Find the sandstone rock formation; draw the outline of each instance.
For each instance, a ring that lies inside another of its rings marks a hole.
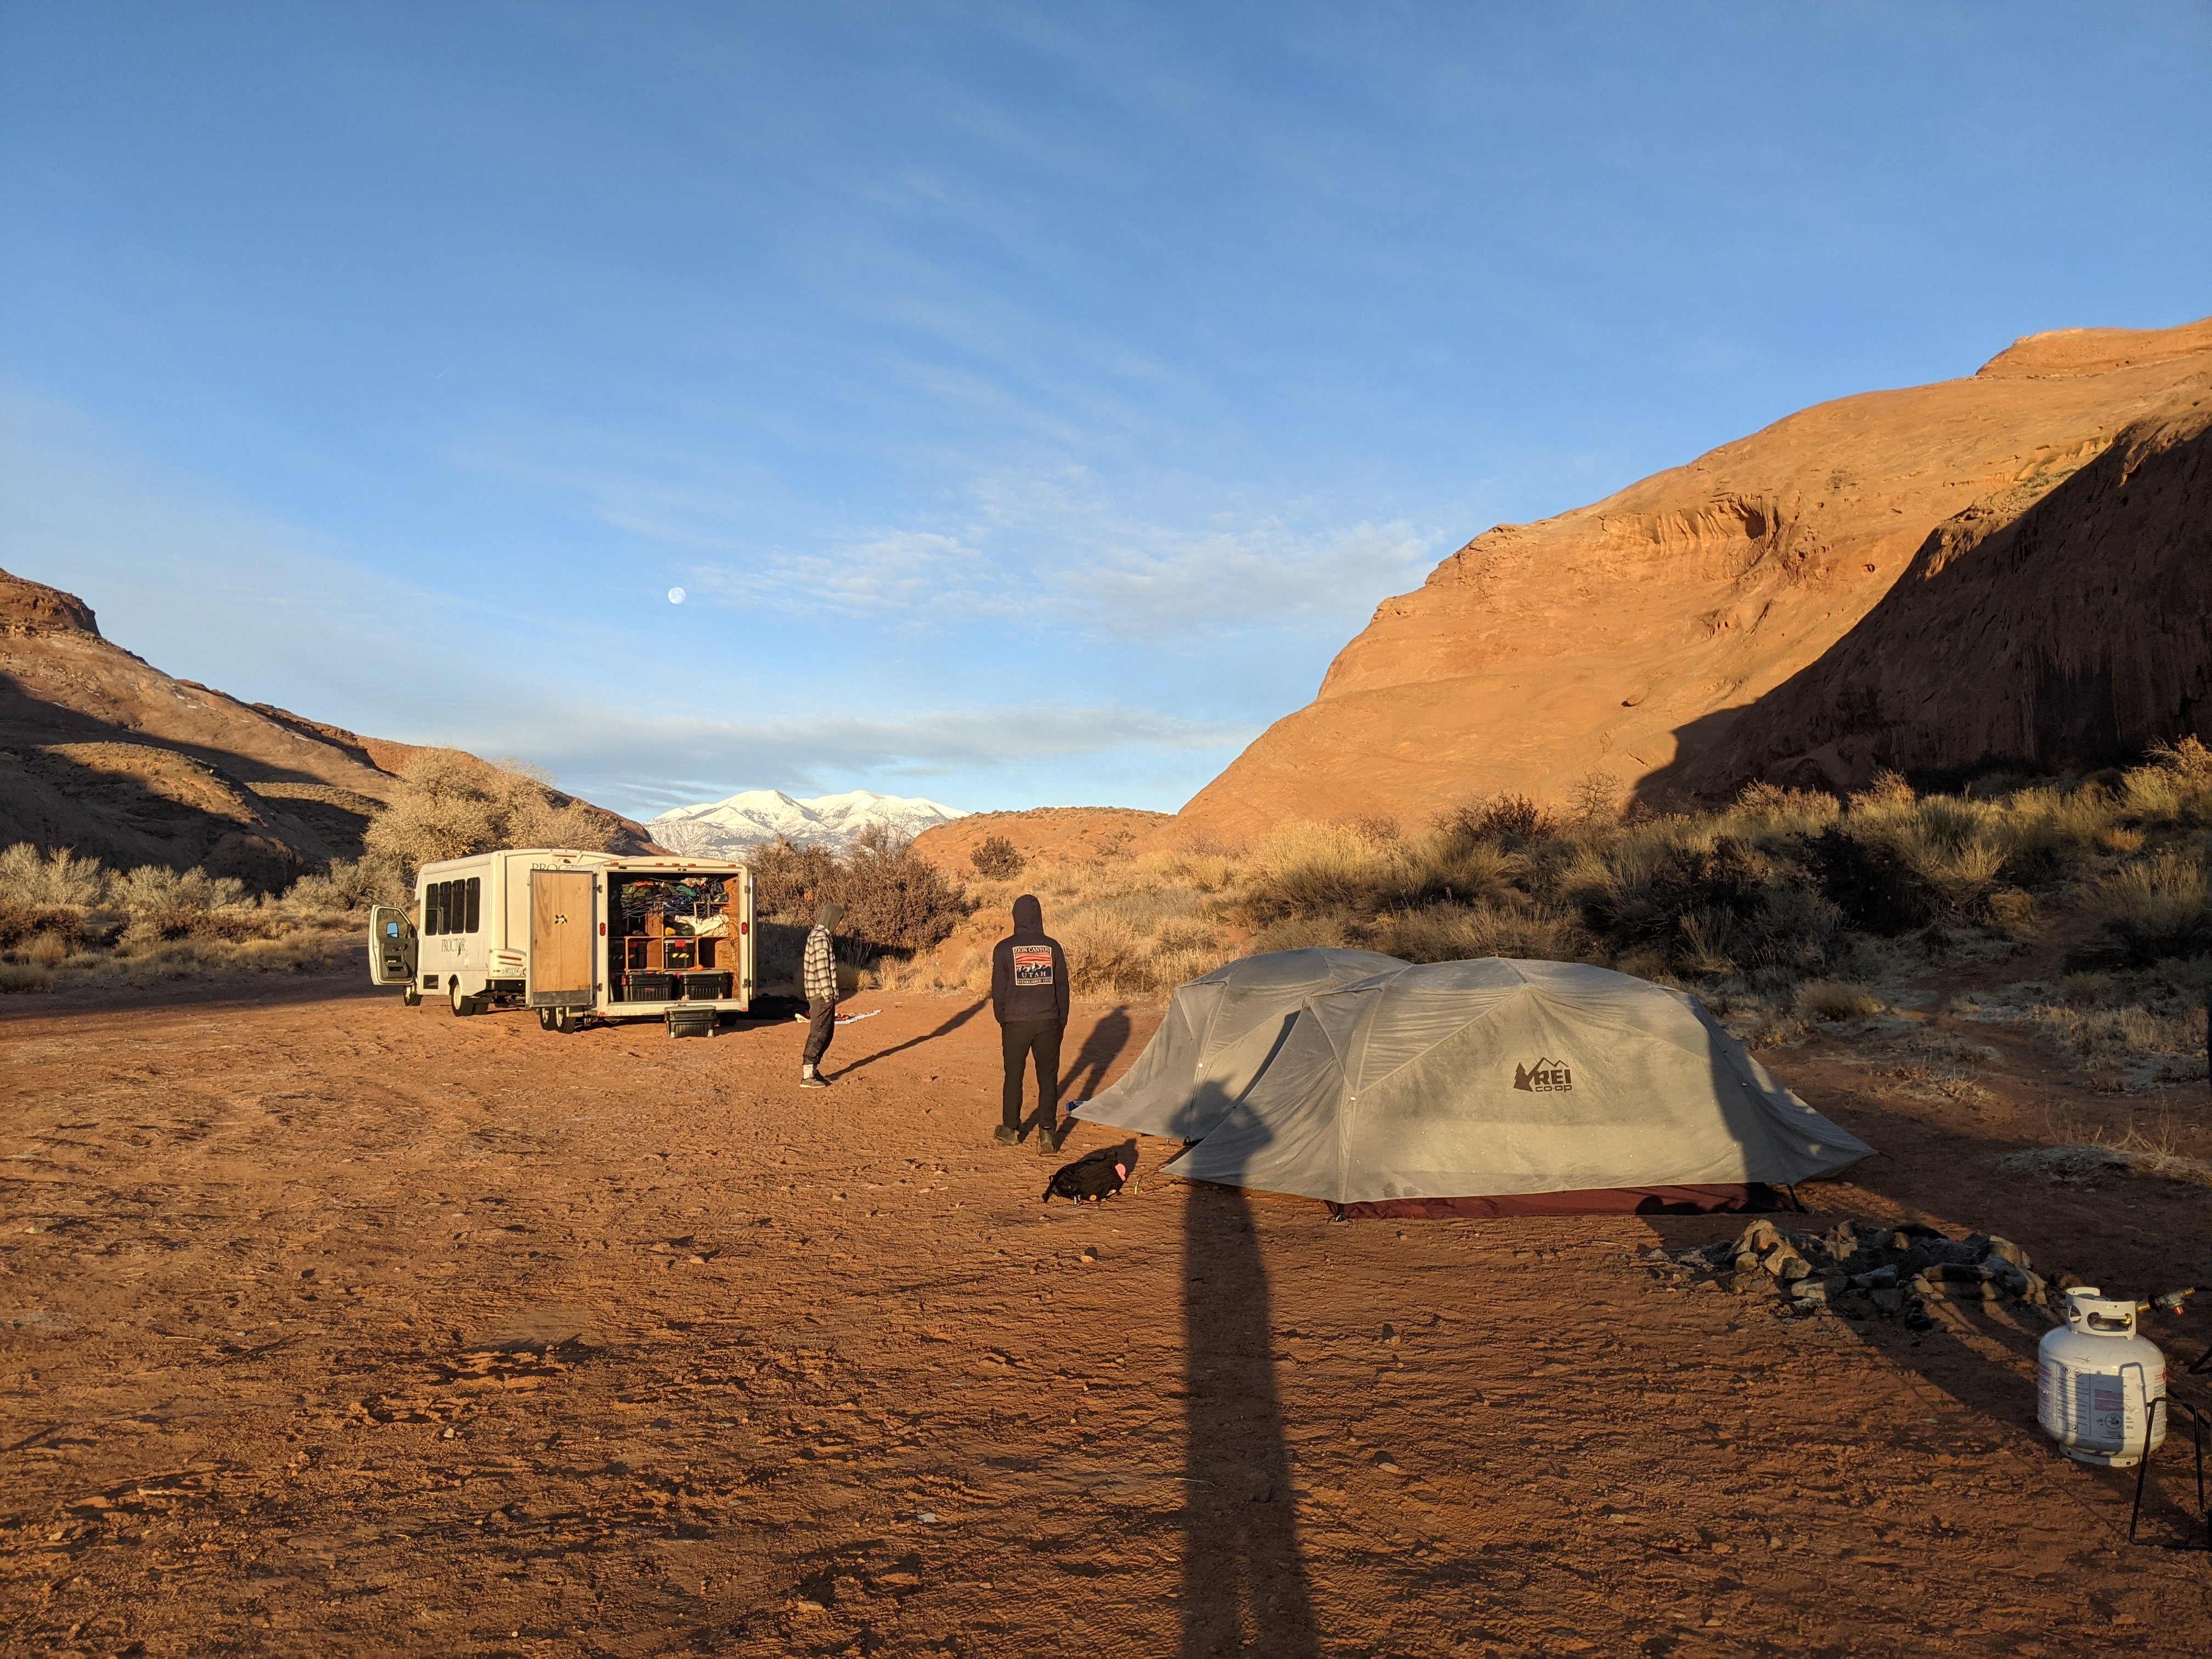
[[[2212,398],[2130,428],[2094,460],[2015,517],[1978,505],[1936,529],[1899,580],[1835,647],[1753,707],[1684,772],[1680,784],[1693,794],[1723,795],[1753,780],[1847,791],[1891,769],[1932,783],[1997,769],[2081,772],[2135,758],[2152,742],[2212,733]]]
[[[368,738],[169,676],[101,636],[92,609],[74,595],[0,571],[0,846],[25,840],[47,848],[65,847],[120,866],[159,864],[240,878],[258,891],[280,889],[309,868],[359,854],[370,815],[391,799],[411,746]],[[641,850],[650,844],[638,827],[623,819],[625,842]]]
[[[1533,525],[1497,526],[1443,562],[1419,592],[1389,600],[1330,667],[1316,702],[1276,723],[1178,815],[1185,830],[1242,839],[1295,817],[1395,817],[1411,824],[1472,796],[1509,790],[1559,803],[1584,792],[1668,804],[1838,742],[1860,727],[1831,711],[1863,684],[1864,651],[1788,701],[1802,715],[1762,719],[1726,745],[1747,711],[1832,652],[1904,578],[1941,589],[1944,616],[1959,626],[1971,574],[2018,556],[2040,566],[2077,556],[2031,550],[2115,546],[2055,528],[2068,513],[2117,505],[2096,482],[2139,447],[2203,509],[2202,465],[2183,433],[2212,392],[2212,319],[2165,331],[2075,330],[2026,337],[1967,379],[1820,404],[1593,505]],[[2149,726],[2206,719],[2201,691],[2191,714],[2165,666],[2128,667],[2123,595],[2100,614],[2119,682],[2138,677],[2119,720],[2138,742]],[[1972,738],[1894,744],[1913,764],[1953,769],[2043,752],[2015,730],[2046,719],[2002,711],[1992,689]],[[2050,509],[2044,526],[1993,547],[1991,539],[2102,457],[2107,463]],[[2052,662],[2054,674],[2094,678],[2099,647],[2075,640]],[[1923,684],[1912,663],[1883,663],[1882,708]],[[1945,538],[1992,550],[1945,583],[1929,583],[1959,556],[1930,551]],[[2022,608],[1988,638],[2027,641],[2033,630]],[[2186,556],[2147,553],[2133,592],[2164,580],[2158,559]],[[2062,604],[2063,583],[2044,581],[2035,603]],[[2054,759],[2094,750],[2069,739],[2049,749]],[[2036,639],[2055,639],[2063,618],[2045,617]],[[2185,629],[2157,663],[2187,651]],[[1838,752],[1810,765],[1858,767]],[[2051,714],[2060,725],[2105,716]]]

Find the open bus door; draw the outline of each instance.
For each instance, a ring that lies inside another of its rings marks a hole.
[[[416,982],[418,968],[417,933],[411,909],[399,907],[374,906],[370,911],[370,963],[372,983],[380,986],[399,985],[410,1006],[420,1002],[420,993]]]
[[[592,1009],[597,1003],[595,875],[590,872],[540,870],[531,871],[531,945],[526,989],[526,1006],[539,1011],[540,1022],[548,1029],[572,1030],[580,1012]]]

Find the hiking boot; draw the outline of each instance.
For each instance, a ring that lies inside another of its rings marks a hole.
[[[1049,1156],[1057,1154],[1062,1144],[1062,1137],[1057,1135],[1048,1127],[1040,1127],[1037,1132],[1036,1150],[1040,1155]]]
[[[824,1089],[830,1086],[828,1080],[817,1074],[802,1075],[799,1086],[805,1089]]]
[[[1014,1146],[1018,1144],[1020,1139],[1019,1131],[1002,1125],[994,1129],[994,1139],[999,1145]]]

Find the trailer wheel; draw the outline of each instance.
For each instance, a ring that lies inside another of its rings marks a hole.
[[[550,1008],[541,1007],[537,1012],[538,1020],[541,1029],[549,1032],[555,1030],[555,1011]]]
[[[463,994],[457,976],[449,986],[449,995],[452,1012],[456,1018],[473,1016],[479,1012],[481,1005],[476,997]]]
[[[410,1007],[420,1006],[422,998],[419,989],[411,984],[403,988],[402,998],[404,1006]]]
[[[579,1028],[579,1018],[573,1010],[564,1007],[553,1012],[553,1029],[560,1034],[568,1035],[574,1033]]]

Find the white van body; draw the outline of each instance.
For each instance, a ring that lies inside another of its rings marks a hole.
[[[746,866],[721,860],[533,848],[495,851],[424,865],[418,872],[412,912],[382,906],[372,910],[371,977],[374,984],[400,987],[410,1003],[442,995],[458,1014],[501,1005],[526,1006],[567,1018],[589,1012],[610,1019],[665,1018],[675,1008],[742,1012],[750,1007],[755,988],[754,881]]]

